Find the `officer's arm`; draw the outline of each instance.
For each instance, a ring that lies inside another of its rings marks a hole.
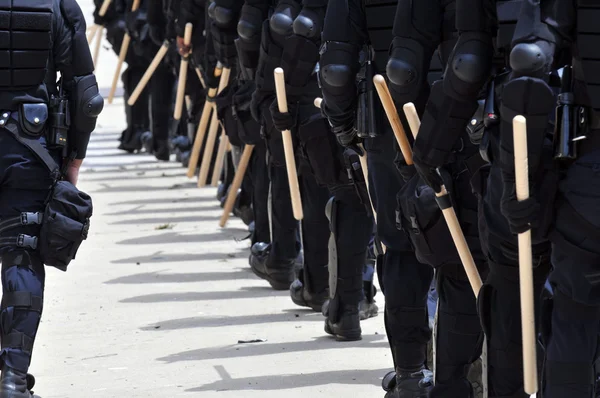
[[[510,56],[510,64],[513,71],[512,79],[503,87],[500,138],[500,164],[507,177],[512,177],[514,168],[512,120],[515,115],[524,115],[527,120],[527,131],[529,169],[530,173],[534,173],[541,161],[542,150],[548,126],[548,119],[555,106],[555,98],[553,90],[548,86],[548,73],[557,67],[554,64],[558,50],[569,42],[575,23],[575,7],[572,1],[558,0],[545,0],[539,3],[524,2],[513,40],[513,46]]]
[[[456,27],[459,33],[459,38],[448,61],[444,79],[433,84],[420,129],[414,147],[414,160],[430,167],[440,167],[446,163],[455,143],[463,132],[477,108],[477,100],[491,74],[494,47],[492,37],[495,32],[495,12],[496,2],[492,0],[456,0]]]
[[[58,21],[56,25],[63,25],[56,30],[53,53],[56,69],[60,71],[63,80],[64,88],[69,98],[70,106],[70,127],[68,135],[68,143],[70,152],[75,151],[77,160],[85,157],[90,136],[95,128],[97,118],[103,108],[104,102],[98,90],[96,79],[93,73],[94,69],[93,63],[86,37],[86,26],[84,17],[79,6],[75,0],[61,0],[60,5],[60,18],[64,21]]]
[[[246,0],[242,8],[240,18],[237,25],[238,41],[237,49],[241,66],[245,69],[246,76],[253,78],[255,74],[258,65],[261,41],[262,27],[264,22],[268,16],[269,5],[268,1],[262,0]]]
[[[234,67],[237,57],[237,53],[235,47],[235,40],[237,37],[237,26],[243,4],[243,1],[220,0],[216,0],[211,4],[209,14],[212,18],[210,27],[215,51],[218,60],[226,67]]]
[[[365,41],[365,37],[360,34],[366,32],[364,12],[360,0],[329,0],[322,37],[323,42],[321,51],[319,76],[323,94],[322,110],[327,116],[332,126],[338,127],[353,123],[357,97],[356,76],[360,68],[359,61],[359,52]]]
[[[390,85],[390,91],[394,100],[400,107],[409,102],[416,103],[419,114],[423,109],[424,102],[429,91],[427,76],[430,64],[435,48],[440,41],[440,29],[441,21],[436,20],[433,16],[427,15],[432,9],[429,3],[434,2],[438,4],[438,0],[422,0],[418,3],[412,2],[400,1],[397,6],[393,29],[393,38],[388,62],[386,68],[386,72]],[[430,20],[433,25],[429,30],[423,22]],[[422,101],[416,101],[419,97],[425,97]]]

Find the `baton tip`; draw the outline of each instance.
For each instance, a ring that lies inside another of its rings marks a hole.
[[[384,77],[382,75],[378,74],[373,77],[373,82],[376,84],[383,84],[385,81]]]
[[[323,99],[318,97],[316,98],[315,98],[314,102],[314,106],[318,108],[321,108],[322,100]]]
[[[283,74],[284,71],[283,70],[281,67],[277,67],[276,69],[275,67],[274,73],[277,74]]]

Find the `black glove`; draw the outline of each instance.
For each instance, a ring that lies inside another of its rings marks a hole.
[[[204,69],[202,69],[204,81],[207,86],[208,89],[213,88],[218,88],[220,80],[220,77],[215,77],[214,72],[215,68],[209,67],[208,69],[208,73],[204,72]]]
[[[363,141],[358,137],[358,133],[356,129],[354,124],[354,120],[352,120],[345,124],[338,126],[333,126],[332,130],[336,137],[338,143],[344,147],[356,146]]]
[[[406,182],[410,180],[417,172],[415,166],[406,164],[406,162],[401,152],[398,152],[395,157],[394,161],[396,168],[404,181]]]
[[[503,194],[501,200],[501,212],[508,221],[510,229],[513,234],[521,233],[538,226],[540,210],[540,205],[535,197],[531,196],[527,199],[519,202],[516,197],[516,188],[514,178],[503,173]]]
[[[293,103],[288,104],[288,113],[281,113],[279,110],[277,99],[274,99],[269,108],[275,128],[279,131],[289,130],[291,131],[297,124],[297,105]]]
[[[141,31],[146,21],[142,18],[140,10],[135,11],[128,11],[126,14],[125,20],[127,32],[133,40],[138,40]]]
[[[421,160],[419,158],[416,154],[413,154],[413,160],[415,168],[418,173],[424,182],[429,186],[437,193],[441,191],[441,187],[444,185],[442,178],[438,172],[436,167],[427,164]]]

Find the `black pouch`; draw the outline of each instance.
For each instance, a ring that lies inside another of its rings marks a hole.
[[[432,188],[426,185],[416,173],[412,178],[403,185],[397,196],[398,210],[399,216],[397,221],[407,233],[413,246],[417,258],[420,262],[436,268],[449,263],[460,263],[459,257],[445,220],[437,203],[435,193]],[[451,192],[451,187],[446,185],[447,189]]]
[[[44,212],[39,240],[39,248],[42,261],[47,265],[66,271],[68,265],[74,258],[82,242],[87,239],[90,222],[93,210],[92,200],[89,195],[80,191],[68,181],[58,181],[53,188]]]
[[[41,136],[45,130],[45,126],[48,119],[48,106],[44,103],[29,103],[31,104],[24,103],[20,105],[19,116],[19,123],[23,132],[30,137],[37,138],[41,137]]]

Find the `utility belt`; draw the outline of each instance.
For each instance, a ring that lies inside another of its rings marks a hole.
[[[0,128],[11,133],[15,139],[25,146],[46,166],[53,181],[43,212],[24,212],[14,217],[0,220],[0,250],[7,248],[19,248],[31,251],[38,251],[43,263],[66,271],[67,267],[76,254],[82,242],[87,239],[93,208],[91,198],[69,182],[61,180],[66,168],[61,170],[46,148],[39,141],[45,131],[48,113],[45,104],[22,104],[19,112],[0,111]],[[40,225],[39,236],[34,236],[21,233],[26,227],[28,231],[32,225]],[[7,232],[14,232],[14,236],[7,236]]]

